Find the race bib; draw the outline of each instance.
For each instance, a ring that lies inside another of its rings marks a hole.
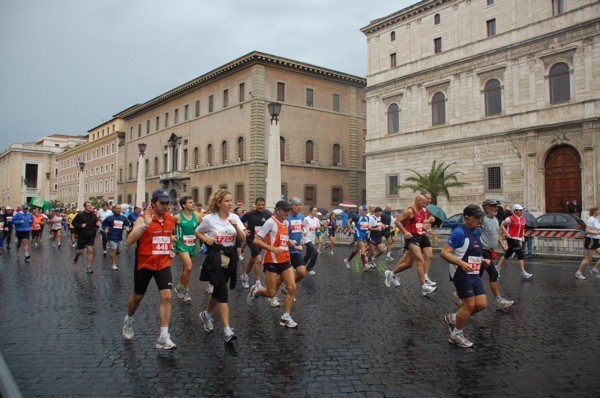
[[[280,238],[280,243],[279,247],[281,250],[288,251],[289,249],[288,245],[289,237],[288,235],[281,235]]]
[[[368,222],[360,222],[359,224],[359,228],[362,230],[368,230],[369,226]]]
[[[7,216],[6,218],[7,222],[11,222],[13,219],[13,217],[11,216]]]
[[[123,229],[123,222],[118,220],[114,220],[113,224],[113,228],[116,229]]]
[[[480,256],[468,256],[468,263],[470,267],[475,271],[471,272],[467,272],[470,274],[479,274],[479,272],[481,268],[482,257]]]
[[[424,224],[422,223],[417,223],[415,224],[417,232],[420,234],[422,233],[424,228]]]
[[[37,229],[40,228],[40,224],[38,223],[34,223],[33,226],[33,228]],[[2,226],[3,228],[3,225]]]
[[[308,232],[314,232],[315,230],[315,228],[311,226],[308,227]]]
[[[235,243],[235,236],[231,235],[220,235],[216,237],[216,242],[222,245],[230,245],[234,243]]]
[[[171,244],[170,237],[166,236],[154,236],[152,239],[152,255],[161,255],[170,254]]]
[[[183,242],[185,246],[195,246],[196,242],[196,236],[194,235],[183,235]]]
[[[292,232],[301,232],[303,228],[302,221],[300,220],[292,220],[291,222]]]

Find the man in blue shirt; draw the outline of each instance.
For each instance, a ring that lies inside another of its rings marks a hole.
[[[34,221],[33,216],[29,211],[29,208],[27,204],[22,206],[22,211],[17,211],[14,216],[12,222],[14,226],[16,232],[16,236],[18,240],[17,245],[17,256],[19,256],[19,250],[22,243],[24,248],[25,256],[25,261],[30,261],[29,246],[29,241],[30,237],[31,225]]]
[[[356,222],[356,229],[354,234],[355,246],[352,252],[348,258],[343,260],[347,269],[351,269],[351,262],[355,255],[360,252],[360,254],[363,270],[366,271],[372,267],[367,264],[366,253],[367,243],[367,234],[369,230],[370,217],[367,215],[368,209],[367,205],[362,205],[359,209],[359,216]]]
[[[106,234],[108,246],[110,250],[110,255],[112,262],[111,270],[118,270],[116,263],[116,256],[120,254],[123,246],[123,230],[130,231],[132,225],[127,217],[121,214],[121,206],[117,204],[114,207],[112,211],[113,214],[105,218],[101,225],[101,230]]]
[[[288,246],[290,251],[290,261],[296,272],[295,280],[296,284],[303,278],[306,276],[306,266],[302,254],[302,249],[303,225],[304,215],[300,212],[301,204],[300,198],[293,197],[289,200],[290,212],[287,217],[289,236]],[[282,283],[281,292],[286,293],[285,287]]]

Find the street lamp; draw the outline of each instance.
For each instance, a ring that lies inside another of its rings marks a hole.
[[[79,209],[83,209],[83,204],[85,200],[84,183],[84,172],[85,162],[79,162],[79,184],[78,201],[78,205],[77,205]]]
[[[269,133],[268,159],[266,182],[266,205],[269,207],[274,208],[275,204],[281,199],[281,170],[280,147],[280,131],[278,123],[278,117],[281,110],[282,104],[277,102],[269,102],[268,108],[271,119]]]
[[[143,203],[145,199],[146,183],[146,178],[145,161],[144,157],[147,144],[143,143],[139,143],[138,146],[139,151],[138,166],[138,177],[137,182],[136,201],[135,205],[143,208]]]

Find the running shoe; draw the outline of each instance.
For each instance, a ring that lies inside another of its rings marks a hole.
[[[386,261],[390,261],[388,262],[394,261],[394,258],[390,256],[386,256]]]
[[[574,275],[577,279],[581,280],[585,280],[586,278],[582,273],[581,271],[577,271]]]
[[[124,324],[122,332],[123,336],[125,340],[129,340],[133,339],[134,335],[133,329],[132,326],[133,320],[127,316],[126,316],[124,320]]]
[[[309,270],[309,275],[314,275],[317,273],[313,270],[311,270],[310,272]]]
[[[385,276],[385,280],[384,282],[386,287],[391,287],[392,281],[393,280],[395,275],[394,275],[392,271],[388,270],[387,270],[384,272]]]
[[[239,255],[239,261],[244,261],[245,259],[246,258],[242,255]]]
[[[274,298],[269,298],[268,300],[270,303],[272,307],[280,307],[281,305],[281,304],[277,296],[272,297]]]
[[[113,264],[111,267],[111,269],[116,271],[117,269],[118,271],[118,266],[117,268],[116,264]]]
[[[392,280],[392,284],[393,283],[395,287],[400,287],[401,285],[400,278],[400,274],[395,274]]]
[[[250,305],[254,305],[255,302],[258,297],[258,296],[256,293],[258,289],[255,283],[250,289],[249,293],[247,297],[247,303]]]
[[[452,344],[453,344],[457,345],[461,347],[468,348],[473,346],[473,343],[466,338],[463,333],[459,333],[457,334],[450,334],[449,339],[448,341]]]
[[[280,317],[280,326],[283,326],[289,328],[296,328],[298,325],[291,317],[290,315],[284,315]]]
[[[86,266],[86,273],[92,273],[94,272],[92,268],[93,267],[88,266],[87,268]]]
[[[203,326],[206,332],[213,332],[214,330],[214,324],[212,316],[208,316],[208,312],[204,311],[199,314],[200,319],[203,323]]]
[[[591,274],[597,277],[600,277],[600,272],[597,267],[592,267],[590,270],[590,274]]]
[[[176,344],[170,339],[170,335],[168,333],[166,336],[162,336],[158,338],[155,348],[160,349],[168,350],[175,349],[177,348]]]
[[[351,269],[351,265],[348,259],[344,259],[344,262],[347,269]]]
[[[448,315],[444,315],[444,320],[449,329],[450,332],[452,332],[455,326],[455,322],[452,321],[452,314],[446,314]]]
[[[30,260],[30,255],[26,255],[24,259],[25,262],[29,262]]]
[[[426,276],[425,281],[429,286],[436,286],[437,284],[436,282],[432,281],[427,277]]]
[[[528,273],[524,271],[525,272],[521,272],[521,277],[524,279],[528,279],[532,277],[534,275],[530,273]]]
[[[425,285],[421,287],[421,292],[423,296],[426,296],[436,291],[438,287],[434,286]]]
[[[212,284],[208,283],[206,290],[206,293],[211,294],[212,294],[214,290],[214,286]]]
[[[233,329],[231,328],[226,328],[224,331],[224,339],[225,343],[228,343],[236,339],[237,339],[237,337],[233,331]]]
[[[257,289],[261,289],[262,287],[261,281],[258,279],[255,283],[255,285]]]
[[[184,295],[183,300],[184,302],[188,302],[188,303],[192,301],[192,299],[189,293],[190,292],[185,292]]]
[[[103,256],[106,257],[107,256],[107,252],[105,249],[103,252]]]
[[[377,266],[375,261],[371,261],[370,266],[371,269],[375,269]]]
[[[510,300],[500,297],[499,296],[496,300],[496,309],[498,310],[505,309],[513,305],[514,303],[514,301]]]
[[[243,288],[249,289],[249,278],[247,274],[245,273],[243,273],[240,277],[242,284]]]
[[[331,249],[329,254],[331,255],[334,255],[334,251],[332,250]]]
[[[177,295],[177,296],[179,299],[183,299],[184,298],[184,294],[183,287],[177,286],[173,288],[175,289],[174,290]]]

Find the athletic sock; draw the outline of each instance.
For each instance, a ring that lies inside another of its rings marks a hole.
[[[166,327],[160,327],[160,337],[166,337],[168,334],[168,329],[170,328]]]

